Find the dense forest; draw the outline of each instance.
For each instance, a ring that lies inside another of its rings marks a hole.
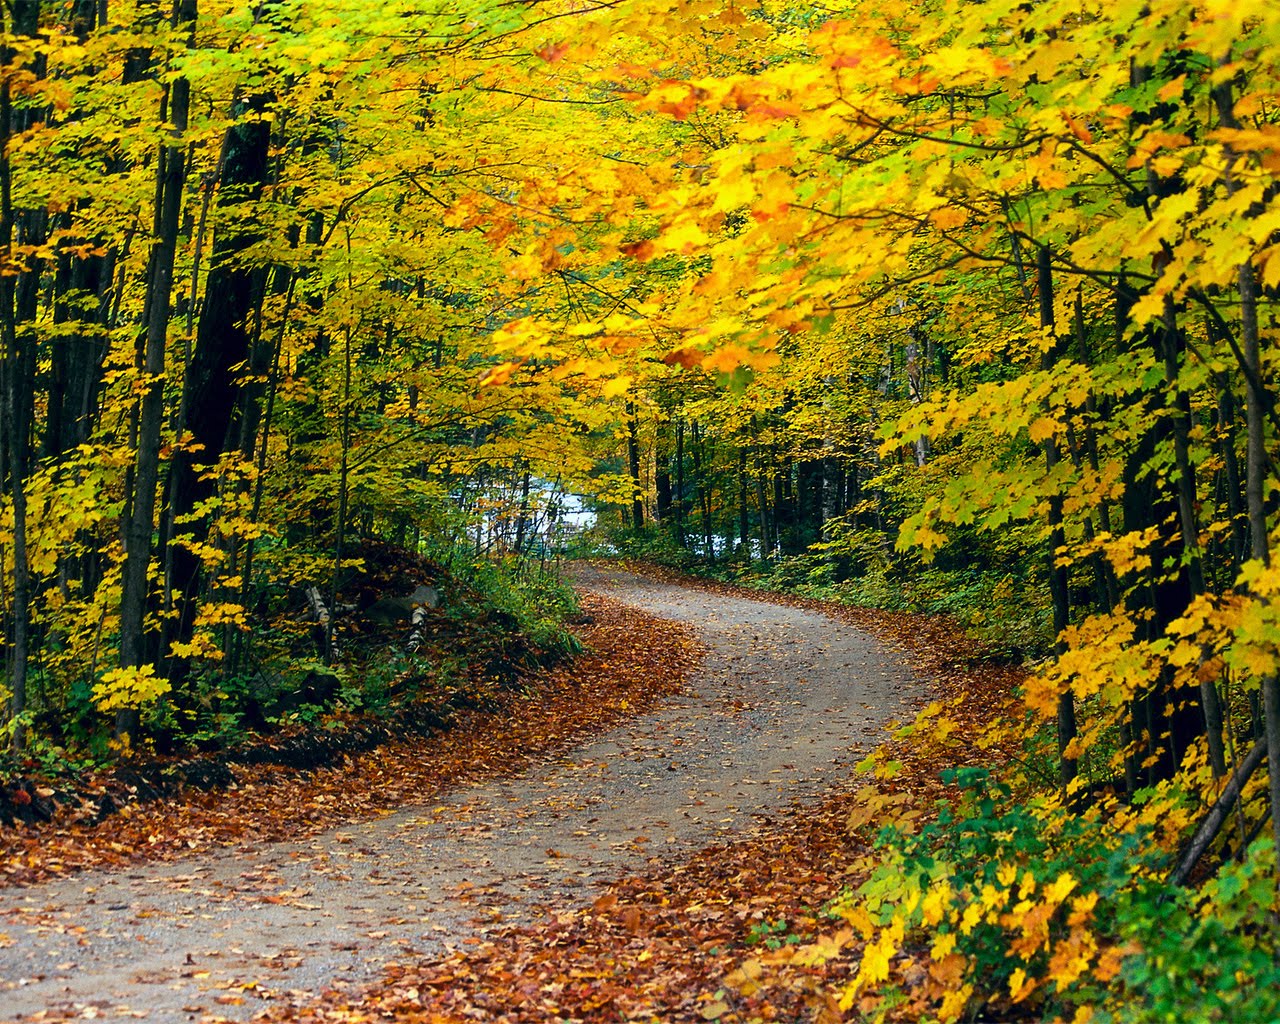
[[[983,985],[1067,1011],[1102,1005],[1108,984],[1152,985],[1178,1007],[1172,971],[1231,1002],[1274,981],[1274,909],[1280,822],[1280,577],[1269,552],[1280,523],[1275,355],[1280,286],[1280,4],[1188,2],[662,0],[127,2],[7,0],[0,56],[0,445],[4,740],[14,749],[97,758],[234,731],[255,679],[306,680],[341,657],[341,624],[371,553],[399,549],[431,565],[523,590],[521,613],[551,633],[568,597],[538,598],[524,576],[563,540],[567,495],[598,509],[603,548],[863,603],[953,612],[1001,657],[1027,660],[1023,767],[1005,777],[965,777],[970,802],[936,831],[885,837],[886,872],[840,911],[873,941],[847,1003],[891,1008],[896,955],[925,931],[944,970],[935,1011],[952,1020]],[[1126,946],[1168,913],[1191,946]],[[356,672],[343,677],[343,700],[361,703]]]

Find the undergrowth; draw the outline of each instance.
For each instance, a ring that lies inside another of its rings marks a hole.
[[[1205,855],[1191,885],[1174,885],[1170,878],[1216,790],[1203,745],[1192,745],[1171,777],[1124,796],[1125,740],[1105,694],[1077,695],[1076,712],[1093,724],[1070,788],[1060,789],[1053,710],[1014,695],[1008,714],[987,715],[979,737],[950,717],[955,709],[934,704],[866,764],[875,775],[859,793],[866,813],[854,812],[849,827],[869,848],[861,865],[866,875],[829,909],[862,939],[852,978],[839,992],[842,1010],[864,1021],[1070,1021],[1076,1024],[1172,1024],[1184,1021],[1234,1023],[1280,1020],[1280,919],[1275,848],[1257,814],[1267,783],[1260,772],[1245,789],[1239,822]],[[759,562],[737,557],[706,563],[653,538],[635,538],[618,551],[738,586],[890,611],[946,614],[975,639],[991,660],[1052,666],[1052,626],[1042,582],[990,563],[927,565],[869,558],[852,567],[826,551]],[[943,789],[920,798],[899,785],[897,758],[913,750],[934,762],[974,765],[943,772]]]
[[[225,749],[285,729],[325,728],[334,716],[390,717],[406,702],[443,700],[462,693],[482,702],[490,689],[517,686],[524,673],[575,655],[582,648],[566,624],[579,612],[576,596],[551,566],[530,559],[477,557],[470,551],[443,543],[420,554],[371,541],[355,553],[341,580],[331,657],[325,658],[323,629],[308,613],[300,585],[279,583],[279,566],[264,558],[257,600],[214,636],[218,643],[188,662],[180,688],[172,691],[163,675],[149,675],[127,690],[121,680],[112,680],[108,662],[88,667],[70,660],[34,675],[22,723],[25,733],[22,753],[0,746],[0,779],[28,775],[63,778],[131,758]],[[428,584],[439,596],[414,642],[410,644],[412,604],[407,595]],[[138,728],[127,744],[116,739],[114,710],[117,705],[137,708]],[[104,680],[111,684],[113,703],[103,701]],[[295,554],[293,568],[311,564]]]

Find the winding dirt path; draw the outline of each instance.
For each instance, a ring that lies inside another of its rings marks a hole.
[[[686,857],[717,838],[750,829],[754,820],[798,798],[813,796],[879,739],[885,722],[900,714],[921,685],[901,659],[863,632],[812,611],[691,590],[613,570],[579,567],[576,584],[655,615],[694,624],[707,651],[687,694],[520,775],[451,791],[429,806],[416,806],[294,843],[260,844],[175,864],[155,864],[124,872],[91,872],[25,889],[0,891],[0,1022],[92,1018],[185,1022],[247,1019],[270,998],[305,1001],[312,992],[376,981],[385,965],[466,942],[495,925],[539,916],[550,906],[589,901],[594,886],[660,858]]]

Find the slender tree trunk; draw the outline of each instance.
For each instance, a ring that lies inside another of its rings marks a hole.
[[[25,487],[27,443],[24,407],[23,353],[19,349],[16,300],[16,274],[8,272],[0,276],[0,367],[5,420],[0,426],[4,439],[0,477],[6,469],[13,511],[12,618],[8,656],[10,700],[9,715],[16,719],[26,710],[28,669],[30,582],[27,553]],[[12,49],[3,46],[0,55],[4,76],[0,84],[0,254],[9,269],[18,263],[14,253],[14,215],[9,145],[14,133],[12,78],[7,69],[16,57]],[[12,735],[13,745],[20,750],[25,743],[21,724],[15,724]]]
[[[925,372],[921,358],[919,342],[924,332],[920,327],[912,327],[909,332],[909,339],[905,347],[904,360],[909,394],[912,404],[918,406],[922,402],[926,385]],[[924,467],[929,459],[928,436],[922,433],[915,442],[915,458],[917,467]]]
[[[1178,377],[1183,345],[1178,329],[1171,299],[1166,299],[1163,328],[1159,332],[1166,382],[1171,391],[1174,414],[1172,418],[1177,484],[1179,527],[1184,560],[1189,576],[1191,599],[1206,593],[1196,516],[1196,486],[1190,453],[1191,399],[1179,383]],[[1210,764],[1216,779],[1226,775],[1226,758],[1223,739],[1223,715],[1215,681],[1206,678],[1199,683],[1200,698],[1209,750]]]
[[[739,543],[745,555],[749,558],[749,518],[748,495],[748,467],[745,447],[740,447],[738,453],[738,533]]]
[[[1049,535],[1048,552],[1048,572],[1053,611],[1053,626],[1057,654],[1066,653],[1062,635],[1069,622],[1069,581],[1066,567],[1058,564],[1058,553],[1065,543],[1063,501],[1060,494],[1054,492],[1051,480],[1048,516]],[[1076,776],[1078,769],[1077,760],[1066,752],[1077,734],[1074,696],[1069,690],[1059,696],[1057,712],[1058,747],[1060,756],[1060,783],[1065,789]],[[1037,256],[1040,320],[1041,326],[1051,332],[1055,326],[1051,250],[1046,246],[1040,246]],[[1044,440],[1043,447],[1047,471],[1051,475],[1060,461],[1060,452],[1056,441],[1051,437]],[[1043,356],[1042,369],[1051,369],[1056,356],[1052,349]]]
[[[1223,461],[1223,470],[1227,509],[1231,524],[1231,568],[1236,571],[1248,555],[1250,541],[1246,513],[1242,499],[1241,477],[1239,469],[1235,437],[1236,427],[1236,401],[1230,376],[1225,371],[1215,376],[1218,389],[1217,416],[1217,432],[1218,445]]]
[[[1269,565],[1269,541],[1266,522],[1265,493],[1267,461],[1263,399],[1251,386],[1247,391],[1246,417],[1248,437],[1246,495],[1252,558]],[[1274,845],[1280,859],[1280,677],[1272,673],[1261,681],[1269,778],[1269,795]],[[1262,380],[1257,304],[1257,283],[1252,262],[1240,265],[1238,277],[1241,306],[1241,343],[1247,367],[1255,381]],[[1276,879],[1280,885],[1280,870]]]
[[[330,607],[336,610],[342,582],[343,559],[345,555],[346,530],[349,496],[349,467],[351,440],[352,385],[353,360],[351,330],[348,326],[344,333],[345,343],[343,369],[343,400],[340,430],[341,458],[339,470],[339,491],[337,515],[335,525],[334,564],[333,576],[330,589],[331,597]],[[325,665],[331,664],[334,657],[334,622],[331,616],[325,632],[323,658]],[[478,525],[477,554],[480,553],[480,531],[482,526]],[[348,256],[351,241],[348,235]]]
[[[683,418],[676,421],[676,483],[674,496],[674,503],[677,541],[680,547],[687,547],[686,524],[686,515],[687,507],[685,497],[684,447],[685,427]]]
[[[765,467],[763,447],[757,439],[756,448],[756,463],[755,486],[759,517],[759,532],[761,548],[761,559],[768,561],[771,550],[770,537],[770,523],[771,517],[767,499],[767,493],[765,485]]]
[[[256,472],[250,518],[250,523],[259,523],[265,487],[267,462],[275,405],[280,377],[280,364],[284,342],[288,331],[297,283],[297,275],[290,275],[282,315],[276,333],[271,364],[266,391],[266,402],[256,458]],[[253,586],[253,566],[256,549],[256,540],[251,537],[246,545],[242,574],[240,605],[248,607]],[[233,662],[227,668],[228,674],[238,670],[239,666]]]
[[[655,497],[654,520],[662,526],[664,533],[670,532],[673,516],[673,496],[672,489],[670,437],[671,431],[671,419],[659,418],[656,422],[655,441],[653,455],[653,472],[655,487]]]
[[[172,308],[173,273],[186,175],[185,135],[189,114],[190,84],[185,78],[176,78],[169,84],[160,119],[172,127],[157,156],[156,197],[152,246],[147,279],[146,312],[140,370],[146,383],[140,402],[129,514],[124,526],[125,561],[122,576],[120,658],[122,667],[136,667],[148,662],[145,623],[149,591],[148,580],[159,473],[167,331]],[[137,731],[137,713],[130,708],[117,713],[116,732],[122,739]],[[173,22],[194,24],[197,12],[195,0],[181,0]]]
[[[520,490],[520,496],[515,543],[515,553],[519,556],[524,554],[525,541],[529,526],[530,516],[530,501],[531,471],[526,463],[521,477]]]
[[[634,403],[628,402],[626,406],[627,418],[627,442],[628,466],[633,488],[631,512],[631,527],[638,532],[643,529],[644,521],[643,491],[640,473],[640,448],[638,423]]]
[[[708,559],[714,559],[715,555],[712,531],[709,488],[705,477],[704,469],[706,464],[705,453],[703,448],[705,437],[699,430],[698,424],[694,421],[691,425],[695,478],[696,498],[701,512],[704,541],[704,551]]]
[[[770,476],[772,484],[772,495],[771,540],[774,549],[781,556],[787,552],[783,542],[791,517],[791,513],[784,483],[784,473],[779,471],[777,447],[776,443],[770,446],[769,454]]]

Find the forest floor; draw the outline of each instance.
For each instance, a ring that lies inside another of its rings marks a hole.
[[[581,565],[575,572],[591,620],[584,633],[592,653],[555,672],[502,712],[477,715],[450,734],[381,749],[334,770],[256,777],[229,793],[155,805],[98,827],[0,834],[0,862],[11,884],[0,890],[0,1020],[131,1019],[192,1022],[231,1020],[711,1020],[840,1019],[831,993],[852,962],[852,946],[812,960],[785,955],[830,926],[819,907],[845,887],[856,846],[845,825],[857,785],[852,766],[886,737],[884,725],[938,692],[965,691],[975,729],[1009,686],[1008,675],[961,672],[966,646],[941,623],[824,609],[812,602],[776,602],[716,586]],[[920,764],[915,784],[928,788],[935,766]]]

